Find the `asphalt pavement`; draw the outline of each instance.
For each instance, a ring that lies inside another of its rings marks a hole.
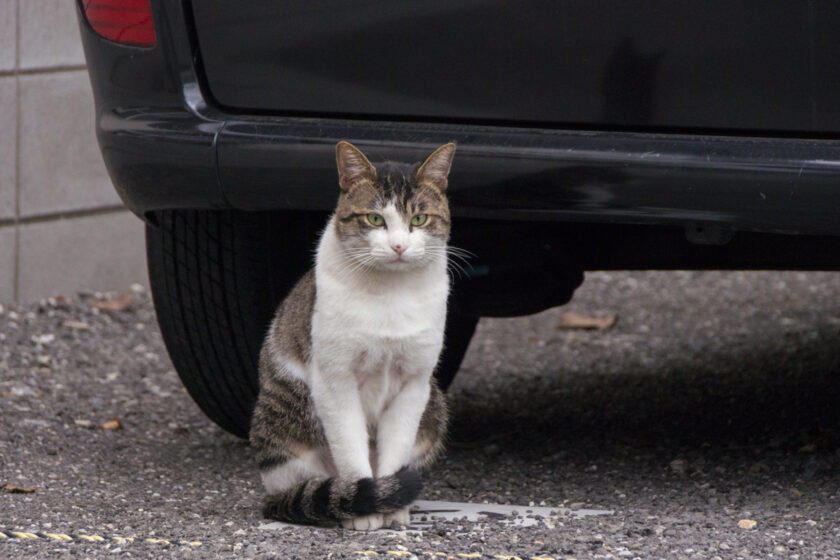
[[[483,320],[451,392],[453,418],[447,455],[426,474],[422,499],[521,506],[516,515],[450,519],[420,513],[406,530],[365,533],[330,528],[267,527],[259,512],[263,492],[248,444],[213,426],[186,395],[164,350],[148,295],[78,294],[20,305],[4,304],[0,316],[0,558],[502,558],[840,558],[840,274],[784,272],[592,272],[570,305],[525,318]],[[574,326],[580,318],[606,319],[599,330]],[[102,299],[116,301],[112,310],[93,308]]]

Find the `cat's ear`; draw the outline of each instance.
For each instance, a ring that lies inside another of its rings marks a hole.
[[[456,147],[454,143],[449,143],[440,147],[433,152],[418,169],[416,173],[416,178],[419,183],[429,183],[442,191],[446,189],[448,184],[448,177],[455,152]]]
[[[354,186],[362,182],[375,182],[377,176],[375,168],[361,151],[349,142],[341,141],[336,146],[336,157],[339,179],[339,185],[344,192],[348,191]]]

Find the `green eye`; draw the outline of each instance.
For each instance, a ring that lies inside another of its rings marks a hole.
[[[370,224],[376,227],[380,227],[384,224],[384,220],[382,216],[378,214],[372,213],[367,214],[367,219]]]
[[[425,214],[418,214],[413,216],[411,220],[411,226],[423,226],[427,222],[428,216]]]

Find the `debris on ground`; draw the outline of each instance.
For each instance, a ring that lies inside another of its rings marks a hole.
[[[121,421],[117,418],[112,418],[102,424],[102,428],[106,430],[117,430],[121,428]]]
[[[91,302],[91,307],[102,311],[124,312],[130,310],[135,301],[135,296],[130,292],[124,292],[112,299],[101,299]]]
[[[22,487],[9,483],[0,484],[0,492],[16,494],[25,494],[34,493],[36,489],[33,487]]]
[[[558,329],[572,329],[595,330],[603,330],[611,328],[617,322],[617,315],[613,314],[603,317],[594,317],[586,316],[573,312],[565,312],[560,314],[559,320],[557,326]]]

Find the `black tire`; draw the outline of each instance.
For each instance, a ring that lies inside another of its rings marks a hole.
[[[178,374],[191,396],[206,415],[222,428],[239,437],[247,437],[251,416],[258,391],[257,372],[258,355],[267,328],[278,304],[298,279],[312,264],[314,244],[326,217],[322,214],[219,211],[166,210],[155,214],[153,222],[146,227],[148,264],[151,290],[164,342]],[[446,347],[436,374],[444,387],[448,386],[457,371],[475,327],[475,319],[458,318],[454,324],[451,316],[448,321]]]
[[[240,437],[246,437],[258,389],[257,362],[263,338],[277,304],[311,264],[312,247],[317,231],[311,226],[312,217],[306,214],[249,213],[232,211],[173,211],[156,213],[156,224],[147,226],[147,250],[150,285],[163,338],[176,370],[191,396],[208,417],[224,429]]]

